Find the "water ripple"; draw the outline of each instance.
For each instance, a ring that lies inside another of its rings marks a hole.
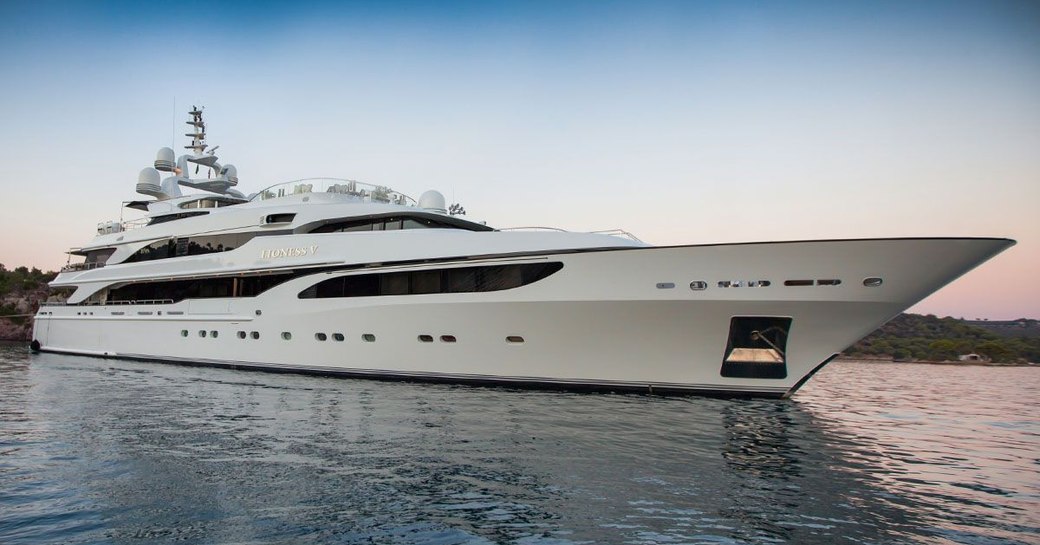
[[[665,398],[631,395],[592,395],[303,377],[50,355],[31,356],[21,346],[0,346],[0,543],[394,543],[567,545],[581,543],[892,543],[1016,544],[1040,542],[1040,420],[1035,413],[1040,374],[1036,369],[832,363],[790,401]]]

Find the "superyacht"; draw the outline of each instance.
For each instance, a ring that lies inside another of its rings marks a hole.
[[[431,189],[416,200],[389,188],[340,179],[304,179],[280,184],[247,196],[239,191],[236,167],[222,164],[207,143],[201,108],[191,108],[189,121],[191,142],[179,158],[169,147],[160,149],[153,166],[142,170],[135,190],[148,198],[124,204],[145,214],[140,220],[102,222],[94,239],[69,253],[83,260],[66,266],[50,285],[56,296],[36,314],[31,347],[37,351],[248,369],[424,381],[666,393],[787,397],[846,347],[933,292],[1015,243],[1005,238],[903,238],[651,246],[622,231],[581,233],[547,229],[498,229],[466,219],[463,209]]]

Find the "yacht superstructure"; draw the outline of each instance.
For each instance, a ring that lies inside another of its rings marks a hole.
[[[436,191],[427,191],[417,201],[388,188],[339,179],[307,179],[280,184],[247,197],[237,190],[237,169],[220,163],[207,144],[201,109],[192,108],[189,152],[175,159],[172,149],[162,148],[153,167],[141,171],[137,191],[155,199],[127,204],[148,214],[139,222],[102,222],[93,241],[71,252],[85,261],[66,267],[50,285],[65,298],[42,306],[34,321],[34,350],[258,369],[386,378],[683,393],[789,396],[831,357],[900,312],[1014,243],[1004,238],[919,238],[772,242],[653,247],[623,232],[579,233],[545,230],[499,230],[465,218]],[[184,195],[182,186],[202,191]],[[190,177],[205,168],[207,178]]]

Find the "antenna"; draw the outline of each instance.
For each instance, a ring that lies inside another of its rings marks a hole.
[[[170,148],[172,149],[175,145],[176,122],[177,114],[177,104],[176,95],[173,98],[173,109],[171,119],[171,143]]]

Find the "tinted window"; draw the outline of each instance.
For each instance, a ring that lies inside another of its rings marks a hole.
[[[344,220],[322,225],[311,230],[312,233],[352,232],[359,231],[384,230],[444,228],[467,229],[463,227],[423,217],[388,216],[384,217]]]
[[[108,300],[112,302],[121,302],[151,300],[169,300],[176,301],[187,299],[230,297],[245,297],[254,296],[293,277],[289,274],[234,278],[230,277],[152,282],[146,282],[131,284],[110,290]]]
[[[334,278],[322,281],[302,291],[298,296],[303,299],[316,298],[357,297],[388,295],[485,292],[511,289],[539,281],[562,269],[562,263],[548,263],[520,264],[442,269],[387,273],[364,274]]]
[[[235,233],[218,235],[171,239],[155,242],[139,250],[124,261],[128,263],[145,261],[190,255],[199,255],[233,250],[246,243],[254,237],[255,233]]]

